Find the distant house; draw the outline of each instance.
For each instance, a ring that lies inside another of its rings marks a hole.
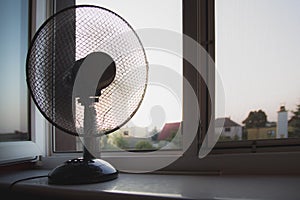
[[[121,133],[122,137],[126,144],[126,149],[134,149],[136,148],[136,144],[141,141],[148,141],[150,144],[151,140],[151,136],[150,138],[149,135],[147,127],[144,127],[132,126],[130,127],[126,126],[121,128],[117,131]]]
[[[158,140],[160,141],[161,140],[169,140],[174,137],[175,133],[176,134],[179,130],[180,132],[181,122],[176,122],[172,123],[166,123],[160,132],[158,136]]]
[[[265,127],[253,128],[245,128],[245,131],[247,135],[247,139],[249,140],[264,139],[275,139],[276,137],[277,127],[277,123],[275,122],[266,122],[266,123]]]
[[[147,137],[149,136],[148,132],[147,127],[139,127],[136,126],[132,127],[123,127],[119,129],[121,130],[119,130],[123,135],[125,137],[136,137],[138,138]]]
[[[226,117],[224,118],[217,118],[215,121],[215,129],[217,133],[221,132],[221,136],[234,140],[239,139],[237,140],[241,140],[242,138],[242,126],[230,119],[231,118]]]
[[[277,126],[275,125],[272,126],[256,128],[250,128],[246,129],[247,137],[248,140],[265,139],[275,139],[276,137],[276,132]]]
[[[292,120],[288,121],[288,113],[284,106],[280,106],[280,108],[278,112],[277,122],[267,122],[264,127],[258,127],[246,128],[245,131],[247,134],[247,138],[248,140],[265,139],[287,138],[288,138],[288,133],[293,131],[291,126]]]

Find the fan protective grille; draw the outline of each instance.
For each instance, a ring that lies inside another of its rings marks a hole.
[[[84,116],[84,107],[77,102],[74,109],[72,106],[72,84],[68,83],[67,78],[72,73],[75,61],[79,60],[94,52],[103,52],[111,56],[116,65],[116,75],[114,81],[107,87],[102,90],[98,102],[94,104],[96,112],[96,121],[97,131],[102,134],[107,134],[117,129],[126,123],[134,114],[140,105],[145,94],[148,78],[148,65],[143,47],[140,40],[135,32],[132,28],[123,18],[111,11],[97,6],[76,6],[64,10],[54,15],[45,22],[37,32],[32,41],[27,57],[26,71],[28,87],[35,103],[41,112],[52,124],[68,133],[75,135],[81,134],[80,131],[83,126]],[[75,108],[75,114],[72,114]]]

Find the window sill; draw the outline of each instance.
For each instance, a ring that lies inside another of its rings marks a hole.
[[[300,176],[265,176],[261,175],[257,176],[233,175],[220,175],[222,176],[210,175],[203,176],[197,175],[173,175],[151,174],[127,174],[121,173],[118,179],[102,183],[83,185],[62,186],[48,185],[47,178],[39,178],[21,181],[15,184],[11,189],[13,195],[19,195],[20,198],[29,197],[39,199],[91,199],[150,199],[228,199],[299,199],[300,195],[298,189],[300,182]],[[0,191],[8,191],[9,185],[18,180],[30,177],[39,176],[48,174],[49,170],[28,170],[24,171],[18,171],[6,173],[0,175]]]
[[[200,159],[194,156],[182,156],[173,163],[164,168],[160,168],[159,171],[164,171],[190,173],[196,173],[202,175],[216,175],[220,174],[225,175],[282,175],[293,175],[300,176],[300,151],[295,152],[259,152],[255,153],[243,152],[235,153],[237,152],[217,154],[219,153],[212,153],[204,158]],[[142,154],[137,155],[137,157],[127,157],[120,153],[119,156],[110,157],[102,156],[103,159],[110,163],[120,171],[125,172],[138,172],[137,168],[139,167],[144,169],[148,167],[152,164],[159,163],[165,159],[170,158],[170,155],[166,157],[165,155],[155,157]],[[76,154],[64,153],[62,154],[58,154],[48,157],[42,157],[42,165],[43,169],[48,169],[50,170],[69,159],[73,159],[82,156],[82,153]]]
[[[18,141],[14,142],[0,142],[0,165],[4,165],[8,164],[22,161],[35,160],[42,154],[37,144],[31,141]]]

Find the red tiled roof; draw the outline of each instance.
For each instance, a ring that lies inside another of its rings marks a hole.
[[[161,131],[158,136],[158,140],[165,140],[171,137],[174,132],[176,133],[180,127],[181,122],[175,122],[173,123],[166,123]]]

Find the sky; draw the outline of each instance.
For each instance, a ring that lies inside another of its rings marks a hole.
[[[28,13],[26,5],[27,1],[13,0],[1,0],[0,15],[0,53],[1,51],[0,58],[1,63],[0,66],[0,128],[0,133],[11,133],[16,130],[24,132],[27,132],[27,91],[25,79],[25,62],[27,50],[28,35],[27,32],[27,19]]]
[[[261,109],[266,112],[269,121],[277,121],[277,112],[281,105],[285,105],[287,110],[295,110],[297,104],[300,104],[300,39],[299,35],[300,31],[300,1],[293,0],[216,0],[216,65],[220,74],[225,90],[225,116],[229,117],[240,124],[247,116],[249,111]]]

